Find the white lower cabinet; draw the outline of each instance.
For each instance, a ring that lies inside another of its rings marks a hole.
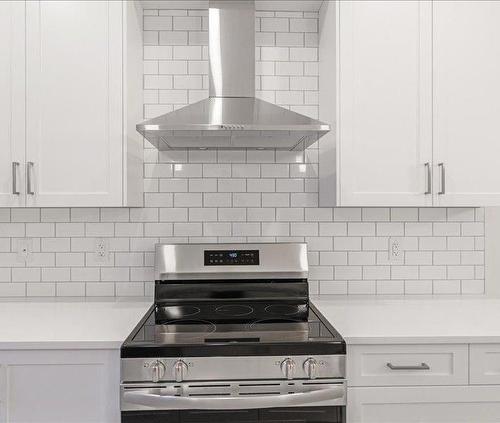
[[[500,344],[424,344],[420,345],[391,344],[387,345],[348,345],[347,368],[348,389],[347,400],[347,422],[352,423],[444,423],[448,422],[487,423],[500,422]]]
[[[461,385],[468,384],[468,345],[450,344],[444,344],[438,345],[429,344],[425,345],[365,345],[361,346],[353,345],[350,349],[350,353],[347,367],[349,386],[387,386],[438,385]]]
[[[500,344],[480,344],[476,345],[470,345],[470,384],[500,384]]]
[[[0,423],[116,423],[120,422],[119,391],[119,371],[120,355],[119,350],[56,350],[22,351],[0,351]]]
[[[500,422],[500,386],[442,386],[380,387],[357,387],[348,389],[348,400],[347,419],[349,423],[439,423],[451,422],[484,423]]]

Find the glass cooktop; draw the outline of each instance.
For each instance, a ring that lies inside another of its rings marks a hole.
[[[154,307],[123,345],[125,349],[138,348],[147,349],[160,348],[167,353],[173,352],[175,348],[177,355],[182,351],[184,355],[197,354],[216,354],[231,355],[237,351],[252,355],[276,350],[281,346],[287,346],[287,352],[292,345],[297,349],[302,349],[305,354],[320,353],[313,351],[307,352],[309,348],[316,348],[330,344],[343,344],[343,340],[333,327],[325,323],[317,311],[307,304],[265,303],[258,302],[232,303],[208,303],[199,304],[161,305]]]

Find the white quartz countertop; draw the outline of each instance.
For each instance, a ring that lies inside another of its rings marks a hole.
[[[500,298],[475,297],[431,298],[356,298],[317,296],[311,299],[318,309],[345,339],[347,344],[438,343],[500,343]]]
[[[126,338],[151,306],[153,302],[143,299],[109,299],[100,301],[96,300],[48,300],[0,301],[0,350],[17,349],[118,349]]]

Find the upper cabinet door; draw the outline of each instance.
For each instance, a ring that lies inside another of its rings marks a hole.
[[[435,1],[433,5],[434,38],[433,42],[434,92],[434,133],[435,185],[436,197],[436,206],[500,206],[500,1]]]
[[[25,137],[25,109],[24,105],[25,91],[25,30],[24,26],[25,16],[25,3],[20,1],[0,1],[0,8],[0,207],[18,207],[24,205],[24,185],[23,180]]]
[[[27,155],[27,206],[122,206],[122,140],[123,134],[122,109],[122,1],[29,1],[26,6],[27,84]]]
[[[351,1],[339,2],[338,24],[339,96],[338,124],[340,206],[421,206],[432,205],[432,196],[429,188],[432,169],[431,52],[432,43],[431,4],[427,1]]]

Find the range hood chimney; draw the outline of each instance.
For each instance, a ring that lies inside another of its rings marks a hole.
[[[264,101],[255,98],[255,0],[209,0],[209,98],[205,99],[172,112],[146,121],[137,125],[137,131],[141,134],[159,150],[182,149],[264,149],[301,150],[312,144],[331,129],[329,125]]]

